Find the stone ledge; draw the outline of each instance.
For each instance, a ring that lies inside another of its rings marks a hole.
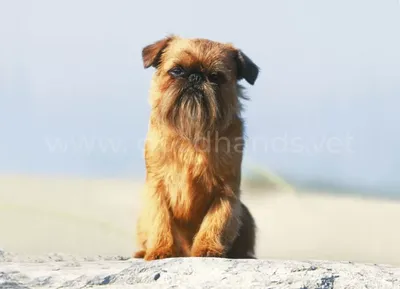
[[[43,258],[18,261],[17,259],[0,260],[0,289],[53,288],[100,288],[104,289],[131,288],[257,288],[279,289],[283,288],[314,289],[351,289],[355,288],[382,289],[400,288],[400,268],[383,265],[358,264],[346,262],[313,261],[307,262],[290,261],[248,260],[238,260],[207,258],[181,258],[167,259],[149,262],[134,259],[124,260],[117,258],[96,258],[91,260],[80,258],[76,258],[59,255],[58,258]]]

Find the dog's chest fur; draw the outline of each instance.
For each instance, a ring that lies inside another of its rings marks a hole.
[[[149,181],[154,181],[162,184],[164,196],[167,201],[175,218],[185,222],[200,222],[213,200],[217,197],[228,194],[238,194],[240,183],[240,171],[243,143],[241,123],[239,119],[239,123],[233,126],[217,139],[210,137],[205,138],[203,142],[196,142],[196,146],[190,141],[175,136],[149,138],[149,142],[146,148],[146,158]]]

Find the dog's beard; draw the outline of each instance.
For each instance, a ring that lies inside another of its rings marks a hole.
[[[224,102],[224,98],[212,87],[206,86],[199,88],[193,88],[193,87],[177,89],[172,89],[163,96],[163,101],[160,111],[164,121],[178,133],[183,137],[195,142],[206,137],[210,137],[218,131],[224,128],[229,123],[232,118],[230,114],[232,111],[232,106]]]

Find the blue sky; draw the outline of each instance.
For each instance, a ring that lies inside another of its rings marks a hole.
[[[334,0],[195,1],[155,1],[138,3],[134,1],[75,0],[61,1],[38,0],[28,1],[15,0],[0,2],[0,172],[9,172],[76,175],[84,177],[110,177],[143,175],[144,166],[141,145],[146,133],[149,110],[147,95],[152,69],[144,70],[141,61],[142,47],[171,33],[189,37],[202,37],[234,43],[255,61],[262,69],[255,87],[246,86],[251,99],[246,105],[247,134],[250,142],[245,157],[246,167],[254,164],[265,167],[295,181],[317,180],[384,191],[400,192],[399,116],[400,76],[400,4],[395,0]]]

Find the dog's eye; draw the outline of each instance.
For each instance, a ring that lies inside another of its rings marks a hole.
[[[214,83],[218,83],[219,79],[219,77],[218,73],[211,73],[208,78],[209,78],[210,81]]]
[[[171,69],[170,69],[168,73],[172,76],[175,77],[180,77],[184,75],[185,73],[184,69],[181,67],[175,67]]]
[[[210,82],[217,84],[220,84],[224,82],[224,75],[222,73],[214,72],[210,74],[209,74],[208,78]]]

